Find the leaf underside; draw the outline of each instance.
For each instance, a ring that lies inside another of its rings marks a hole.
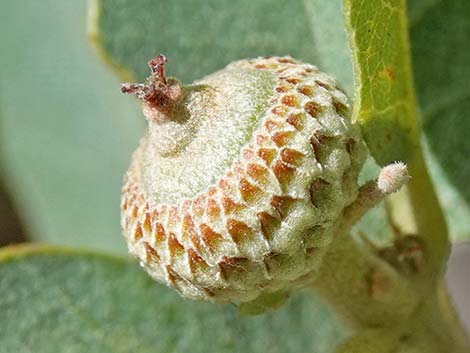
[[[405,0],[395,0],[381,1],[377,0],[365,1],[345,0],[347,25],[350,34],[350,43],[354,59],[356,80],[355,89],[355,101],[353,113],[353,119],[358,122],[362,129],[363,134],[372,155],[379,164],[385,165],[397,160],[407,162],[413,157],[413,150],[419,143],[419,134],[415,111],[415,105],[407,34],[406,9],[403,5]]]
[[[344,335],[338,323],[332,315],[319,301],[303,295],[297,295],[285,306],[274,313],[255,317],[241,316],[233,305],[220,305],[188,301],[181,298],[172,290],[156,284],[133,262],[123,259],[60,249],[42,248],[7,248],[0,253],[0,308],[3,317],[0,323],[0,352],[44,353],[57,351],[99,353],[136,353],[207,352],[209,346],[211,352],[280,352],[330,352]]]

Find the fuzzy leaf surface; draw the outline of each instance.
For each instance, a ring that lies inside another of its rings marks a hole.
[[[2,317],[0,324],[0,352],[50,353],[58,351],[100,353],[162,353],[207,352],[209,346],[212,352],[268,352],[278,353],[315,351],[319,353],[330,352],[344,335],[331,313],[311,297],[299,295],[292,299],[288,305],[273,313],[255,317],[241,316],[234,306],[187,301],[179,297],[175,291],[156,284],[134,263],[125,259],[54,248],[5,248],[0,253],[0,310]]]

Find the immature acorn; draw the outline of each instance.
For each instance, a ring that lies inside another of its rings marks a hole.
[[[237,61],[191,85],[185,86],[164,75],[165,56],[161,55],[148,62],[153,73],[144,84],[123,84],[122,92],[136,94],[143,102],[143,111],[149,125],[147,133],[134,155],[122,189],[122,226],[131,253],[140,259],[142,265],[153,278],[176,288],[185,297],[222,302],[249,302],[259,297],[291,290],[308,284],[314,275],[331,240],[338,232],[342,232],[390,190],[381,190],[374,181],[360,193],[356,178],[368,153],[359,130],[349,119],[349,104],[346,96],[333,79],[313,66],[287,57],[271,57]]]

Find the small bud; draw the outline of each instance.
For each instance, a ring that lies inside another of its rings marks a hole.
[[[382,168],[378,177],[377,180],[372,180],[364,184],[359,190],[359,194],[356,200],[344,211],[341,229],[346,230],[354,224],[370,209],[374,207],[389,194],[396,192],[410,179],[406,165],[401,162],[396,162]]]
[[[377,181],[378,188],[385,194],[390,194],[399,191],[404,184],[411,178],[408,172],[407,167],[404,163],[400,162],[396,162],[382,168]]]

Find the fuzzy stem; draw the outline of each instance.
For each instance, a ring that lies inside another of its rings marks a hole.
[[[335,310],[352,330],[353,335],[336,351],[343,353],[362,352],[388,352],[439,353],[443,352],[456,353],[468,352],[470,344],[442,285],[436,286],[430,291],[423,292],[420,282],[416,283],[407,276],[401,274],[388,264],[372,253],[367,246],[363,246],[348,234],[337,234],[330,249],[326,254],[321,267],[311,288],[323,297]]]
[[[343,220],[339,228],[339,233],[347,232],[361,217],[380,202],[387,196],[401,189],[404,184],[409,180],[409,175],[405,164],[399,162],[397,163],[393,163],[381,169],[379,176],[376,180],[372,180],[361,186],[359,190],[359,193],[355,201],[345,209],[342,218]]]
[[[419,297],[409,282],[404,280],[391,266],[361,246],[348,233],[339,233],[324,258],[320,269],[313,284],[313,289],[325,298],[351,327],[358,329],[368,327],[390,327],[405,319],[414,311],[418,304]]]

